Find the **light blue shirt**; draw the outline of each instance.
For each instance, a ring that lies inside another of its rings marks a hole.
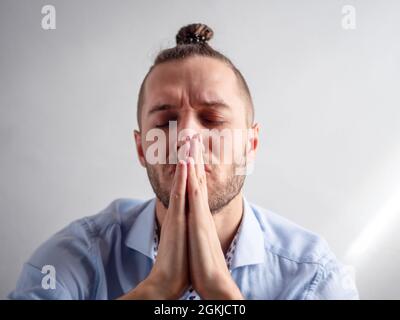
[[[154,262],[153,249],[153,239],[155,224],[155,198],[146,201],[130,199],[117,199],[97,215],[83,218],[72,223],[54,235],[39,247],[24,265],[15,290],[8,296],[12,299],[114,299],[128,292],[146,278],[150,271]],[[358,299],[358,294],[350,270],[339,262],[323,239],[276,214],[250,203],[243,197],[244,212],[231,265],[231,275],[246,299]],[[45,265],[54,268],[55,273],[47,273]],[[53,281],[54,286],[42,285]]]

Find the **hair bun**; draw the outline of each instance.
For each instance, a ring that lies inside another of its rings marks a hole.
[[[207,43],[213,36],[213,30],[205,24],[196,23],[198,24],[192,24],[182,27],[179,31],[176,36],[176,41],[177,45],[190,44],[203,43]]]

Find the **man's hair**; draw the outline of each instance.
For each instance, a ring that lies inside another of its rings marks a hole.
[[[199,24],[192,24],[182,27],[176,36],[176,46],[171,48],[166,49],[159,52],[153,64],[146,75],[140,87],[137,106],[137,119],[140,130],[141,128],[141,113],[144,100],[144,95],[145,83],[150,73],[157,65],[172,61],[181,60],[195,56],[201,56],[214,58],[226,63],[234,72],[246,103],[246,112],[247,122],[250,127],[254,120],[254,109],[252,99],[249,88],[242,74],[229,59],[225,55],[214,49],[207,43],[213,36],[213,30],[206,25],[198,23]]]

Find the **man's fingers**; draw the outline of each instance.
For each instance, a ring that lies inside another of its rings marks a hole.
[[[213,219],[210,213],[207,196],[207,190],[199,185],[197,176],[196,174],[194,161],[192,157],[188,157],[188,196],[189,216],[189,236],[191,239],[196,238],[197,240],[193,242],[189,242],[192,252],[196,252],[196,255],[206,254],[204,250],[199,249],[210,244],[206,241],[204,241],[204,233],[196,231],[203,230],[210,230],[209,226],[213,226]],[[193,233],[190,231],[194,227]]]
[[[180,159],[181,160],[185,161],[188,156],[189,156],[190,150],[190,143],[187,139],[184,144],[179,148],[178,153],[178,163]]]
[[[198,172],[199,183],[200,185],[204,184],[205,186],[206,178],[205,166],[204,164],[203,151],[204,147],[202,137],[203,136],[199,135],[198,145],[199,145],[198,151],[198,155],[200,159],[197,174]]]
[[[199,191],[198,188],[197,176],[196,174],[194,161],[193,157],[188,157],[188,174],[188,192],[189,202],[191,202],[191,200],[194,200],[194,196],[198,196]]]
[[[195,168],[196,174],[199,180],[199,185],[203,184],[205,177],[204,163],[203,156],[203,146],[200,134],[196,134],[191,140],[190,143],[190,155],[194,160],[195,164]]]
[[[187,167],[185,161],[181,160],[177,164],[174,179],[173,187],[171,190],[170,198],[169,211],[180,213],[184,214],[185,204],[186,183],[187,181]]]
[[[187,176],[187,168],[185,160],[189,153],[190,145],[188,141],[182,145],[178,151],[178,155],[180,155],[180,157],[184,157],[184,159],[179,159],[176,167],[173,181],[171,189],[170,200],[170,206],[173,205],[175,206],[175,211],[179,207],[180,199],[185,197],[186,190]]]
[[[187,187],[188,185],[188,191],[189,211],[194,212],[199,211],[203,211],[205,210],[204,206],[208,206],[207,187],[199,184],[199,180],[196,173],[195,163],[192,157],[188,157],[188,182]]]

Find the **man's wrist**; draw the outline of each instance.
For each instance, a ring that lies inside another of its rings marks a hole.
[[[235,283],[230,284],[232,285],[228,285],[226,286],[220,291],[218,293],[214,298],[214,299],[221,300],[244,300],[244,298],[242,294],[239,289]]]
[[[215,281],[210,289],[205,289],[203,294],[201,294],[203,299],[214,300],[244,300],[244,298],[238,287],[234,281],[230,274],[226,276],[222,277]]]
[[[167,291],[165,292],[158,286],[156,284],[152,279],[146,278],[133,289],[124,295],[117,299],[122,300],[158,300],[171,299]]]

